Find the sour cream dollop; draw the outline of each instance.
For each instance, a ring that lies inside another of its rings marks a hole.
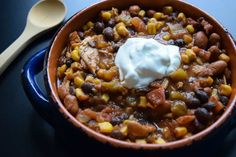
[[[170,45],[165,45],[153,39],[137,38],[129,38],[119,49],[116,55],[115,59],[115,63],[119,70],[120,78],[122,85],[128,88],[142,88],[147,86],[156,79],[160,79],[168,75],[172,72],[178,69],[179,65],[180,67],[181,59],[180,54],[178,46]]]

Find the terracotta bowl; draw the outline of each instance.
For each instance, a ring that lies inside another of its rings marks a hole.
[[[235,44],[232,38],[225,28],[218,22],[212,17],[203,11],[185,2],[177,0],[110,0],[106,0],[108,1],[103,1],[84,9],[76,14],[67,21],[64,26],[62,26],[56,34],[54,38],[47,54],[45,58],[45,84],[48,94],[50,104],[57,108],[57,112],[63,115],[67,122],[72,124],[76,127],[84,132],[91,137],[101,142],[111,144],[112,146],[119,147],[135,149],[155,150],[159,150],[164,149],[164,150],[177,148],[183,147],[190,145],[196,141],[200,141],[210,135],[219,128],[225,123],[229,121],[231,122],[235,108],[236,95],[236,69],[234,65],[233,65],[236,61],[236,53]],[[149,8],[156,9],[161,8],[166,5],[171,5],[177,10],[183,12],[188,16],[195,18],[203,16],[209,22],[214,26],[214,31],[218,33],[221,37],[223,42],[222,46],[228,53],[231,59],[232,75],[232,81],[233,91],[228,105],[226,110],[223,114],[214,124],[210,126],[206,129],[190,137],[176,141],[166,143],[161,145],[159,144],[144,144],[130,143],[112,138],[99,133],[89,128],[78,121],[66,110],[58,96],[57,87],[57,62],[60,55],[67,43],[68,36],[72,31],[76,30],[90,20],[94,20],[97,16],[100,10],[108,9],[115,7],[120,9],[124,8],[128,8],[129,6],[134,4],[138,4],[142,8]],[[49,103],[43,96],[36,85],[34,81],[30,80],[30,75],[34,74],[35,70],[32,73],[32,66],[38,66],[37,63],[38,62],[36,54],[26,65],[22,74],[23,82],[26,93],[29,95],[35,95],[33,99],[32,96],[29,96],[29,98],[32,102],[40,105],[38,101],[42,101],[38,99],[43,99],[44,103]],[[47,115],[46,111],[44,111],[43,116]]]

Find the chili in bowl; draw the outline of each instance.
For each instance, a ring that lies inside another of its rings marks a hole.
[[[71,122],[91,136],[102,142],[106,142],[119,147],[152,149],[175,148],[189,145],[195,140],[200,140],[222,124],[230,115],[233,111],[235,99],[234,82],[236,75],[232,66],[235,59],[235,46],[232,39],[216,21],[202,11],[184,2],[178,1],[152,2],[128,0],[126,4],[121,3],[116,0],[111,0],[98,3],[78,13],[67,22],[59,31],[55,37],[46,58],[46,84],[52,103],[56,105],[61,113]],[[160,5],[153,7],[155,3]]]

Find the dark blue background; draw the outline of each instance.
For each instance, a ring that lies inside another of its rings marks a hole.
[[[78,141],[78,145],[72,149],[66,148],[70,146],[70,141],[63,140],[55,133],[54,129],[41,119],[32,107],[25,94],[21,85],[20,72],[26,60],[35,53],[48,45],[55,31],[54,30],[37,39],[29,45],[13,63],[8,68],[4,74],[0,78],[0,157],[11,156],[27,157],[56,156],[67,156],[73,154],[76,156],[85,156],[87,153],[102,156],[112,155],[111,150],[109,151],[104,150],[92,152],[94,144],[87,148],[82,147],[84,141]],[[0,52],[7,48],[21,33],[24,27],[28,11],[37,0],[2,0],[0,3]],[[204,0],[199,1],[195,0],[189,0],[187,1],[201,8],[213,16],[225,26],[234,37],[236,37],[236,19],[235,17],[236,5],[234,0],[216,0],[212,1]],[[218,156],[231,157],[236,157],[236,130],[233,130],[229,135],[225,135],[225,140],[222,144],[221,149],[216,150]],[[81,9],[89,5],[98,1],[99,0],[64,0],[68,8],[67,19],[72,15]],[[41,76],[37,77],[42,86],[43,84]]]

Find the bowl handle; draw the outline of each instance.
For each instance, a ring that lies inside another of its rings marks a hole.
[[[22,70],[21,75],[22,82],[24,90],[28,98],[34,107],[40,115],[42,117],[48,122],[52,125],[53,125],[53,110],[52,106],[49,102],[49,100],[47,96],[43,93],[38,84],[36,81],[35,76],[40,72],[43,70],[44,59],[45,53],[46,55],[47,48],[45,48],[34,55],[26,62]]]

